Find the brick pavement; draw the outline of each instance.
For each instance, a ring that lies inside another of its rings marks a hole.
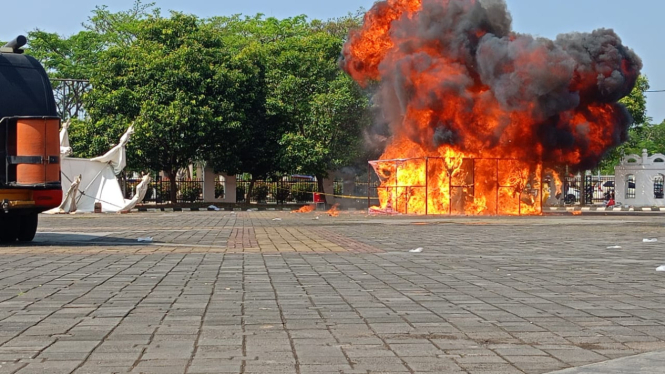
[[[654,268],[665,263],[663,217],[588,217],[462,218],[368,217],[360,213],[345,213],[336,219],[322,213],[292,214],[281,212],[185,212],[160,214],[45,216],[42,220],[36,244],[0,247],[0,373],[382,373],[542,373],[665,348],[665,300],[662,277]],[[135,238],[153,236],[153,244],[138,243]],[[407,250],[422,246],[425,252],[414,255]],[[660,238],[659,243],[642,243],[643,238]],[[622,249],[606,249],[617,244]]]

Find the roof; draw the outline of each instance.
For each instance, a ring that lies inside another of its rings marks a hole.
[[[14,116],[58,116],[57,110],[50,81],[44,69],[38,61],[30,56],[12,53],[0,53],[0,118]]]

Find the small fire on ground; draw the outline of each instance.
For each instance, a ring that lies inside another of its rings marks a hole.
[[[291,212],[294,213],[309,213],[315,210],[316,209],[316,205],[312,204],[313,205],[308,205],[304,206],[297,210]]]
[[[326,212],[329,216],[333,217],[337,217],[339,216],[339,212],[338,210],[339,204],[335,204]]]

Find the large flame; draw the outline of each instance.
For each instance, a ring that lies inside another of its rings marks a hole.
[[[392,135],[380,160],[372,164],[383,182],[379,191],[381,208],[404,213],[428,214],[536,214],[541,211],[543,168],[558,168],[566,164],[573,170],[594,167],[609,149],[625,141],[631,118],[618,100],[631,92],[641,69],[641,61],[611,29],[561,35],[554,41],[516,33],[511,30],[511,18],[503,0],[387,0],[378,2],[366,15],[362,29],[352,32],[344,48],[342,66],[361,86],[376,88],[375,102],[381,110],[381,119],[389,125]]]

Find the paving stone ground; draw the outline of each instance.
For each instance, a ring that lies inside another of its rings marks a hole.
[[[335,218],[320,212],[301,214],[266,212],[194,212],[43,216],[35,243],[0,247],[0,374],[7,373],[318,373],[542,373],[665,349],[665,274],[654,270],[665,263],[665,216],[569,216],[464,218],[438,217],[369,217],[362,213],[346,212]],[[137,243],[138,237],[153,237],[152,243]],[[657,243],[644,243],[643,238],[659,238]],[[421,246],[423,253],[407,252]]]

